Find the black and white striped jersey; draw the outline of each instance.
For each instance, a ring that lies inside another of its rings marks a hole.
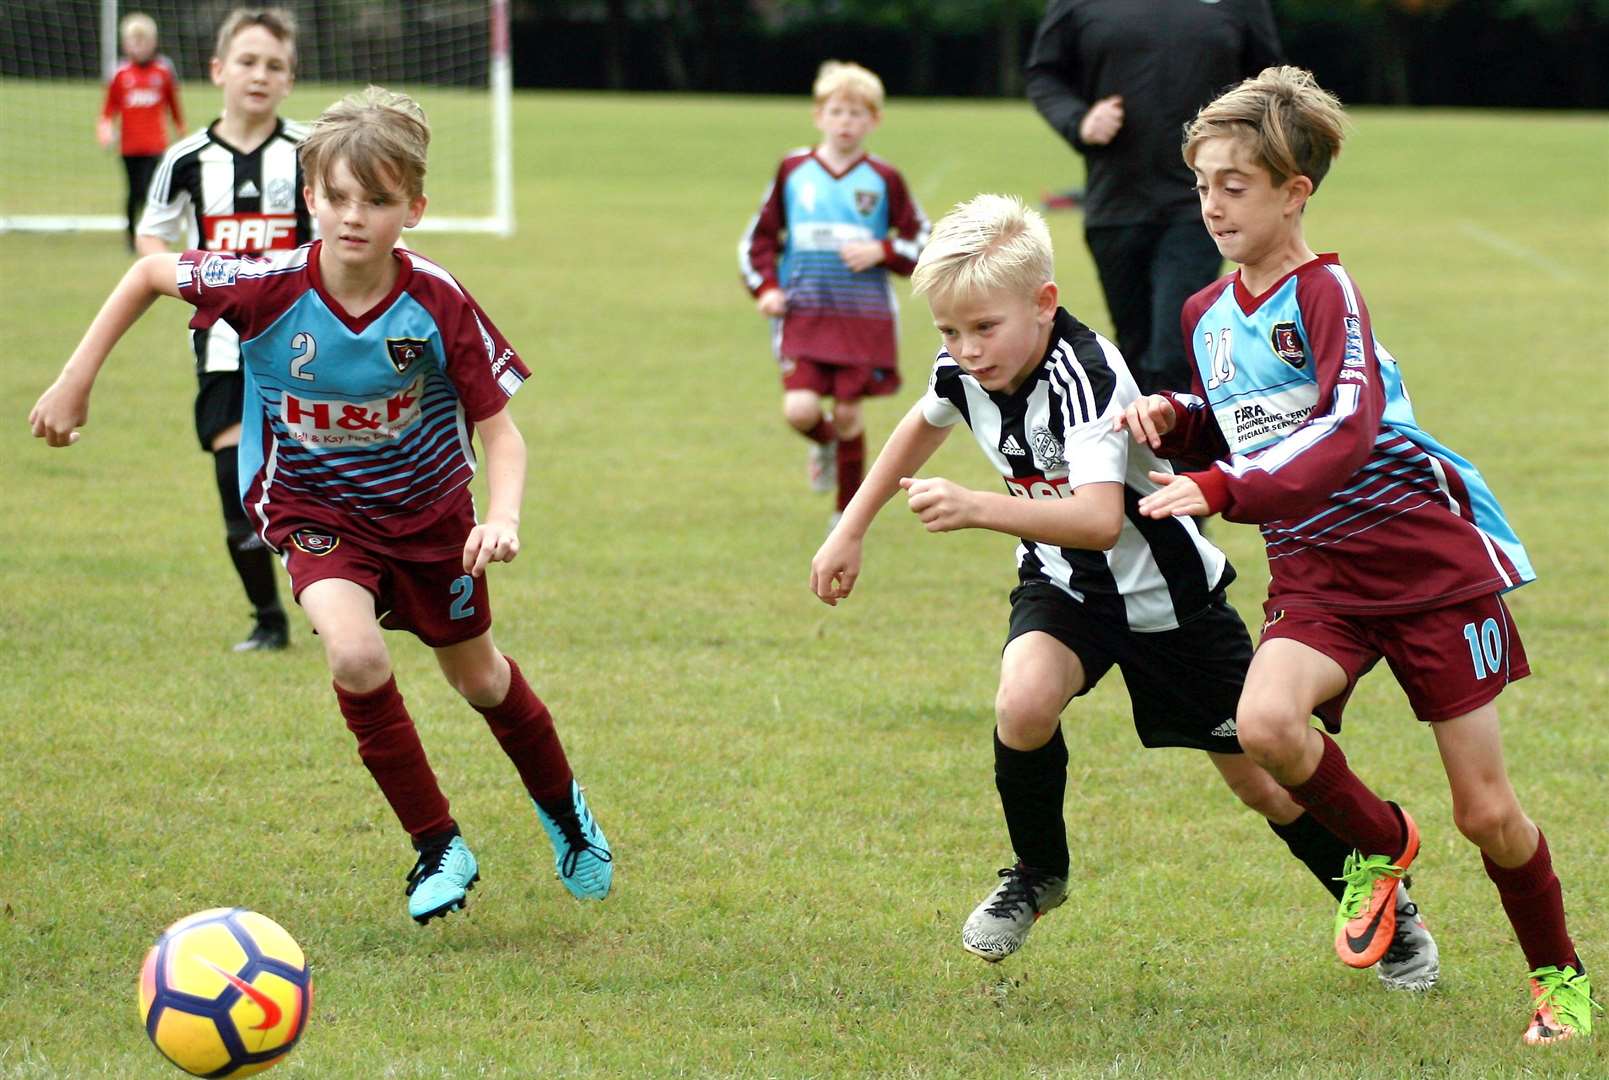
[[[1059,309],[1045,357],[1014,394],[988,392],[943,349],[939,352],[922,406],[925,420],[938,427],[966,421],[991,464],[1001,472],[1010,495],[1026,498],[1064,498],[1089,482],[1123,483],[1125,518],[1118,542],[1108,551],[1070,549],[1024,540],[1015,551],[1021,582],[1048,581],[1083,602],[1121,603],[1129,628],[1138,631],[1172,630],[1207,607],[1213,592],[1228,585],[1235,573],[1222,552],[1202,536],[1191,518],[1153,520],[1138,513],[1138,499],[1158,488],[1147,471],[1172,472],[1170,466],[1111,424],[1140,394],[1116,346]]]
[[[217,122],[168,148],[152,179],[138,233],[158,237],[172,248],[182,239],[185,248],[255,254],[266,251],[294,249],[314,238],[313,222],[302,195],[304,183],[296,148],[306,133],[305,126],[280,119],[273,133],[257,148],[246,154],[217,135]],[[239,371],[239,339],[225,322],[206,331],[192,331],[198,373]]]

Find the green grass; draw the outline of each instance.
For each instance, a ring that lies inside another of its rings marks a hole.
[[[804,101],[521,94],[516,100],[520,233],[514,240],[419,236],[475,293],[537,373],[512,406],[532,449],[522,558],[492,571],[497,636],[553,707],[571,755],[620,857],[615,896],[584,907],[561,891],[513,770],[416,641],[390,635],[399,680],[486,876],[466,913],[419,930],[402,910],[409,848],[359,764],[301,616],[288,655],[239,658],[226,652],[248,621],[223,552],[209,462],[193,448],[181,305],[164,301],[123,343],[103,376],[83,442],[67,453],[30,441],[22,420],[125,265],[118,236],[0,236],[7,360],[0,371],[0,707],[0,1077],[169,1077],[135,1020],[134,980],[143,949],[175,917],[222,903],[261,909],[298,935],[316,969],[317,999],[304,1043],[274,1075],[290,1077],[768,1076],[1284,1078],[1606,1076],[1609,1037],[1540,1054],[1522,1049],[1522,958],[1473,849],[1455,833],[1435,748],[1386,673],[1363,681],[1342,742],[1363,777],[1412,807],[1425,835],[1415,890],[1443,947],[1444,985],[1429,997],[1391,996],[1332,957],[1328,899],[1196,755],[1138,748],[1115,676],[1067,712],[1074,894],[1015,959],[987,968],[958,949],[959,925],[1007,857],[987,748],[1013,543],[994,534],[929,536],[896,502],[873,531],[857,597],[833,611],[804,586],[829,507],[804,489],[803,443],[783,429],[764,327],[736,282],[735,242],[782,151],[811,137]],[[1527,809],[1546,827],[1586,961],[1609,972],[1609,737],[1603,722],[1608,514],[1593,492],[1605,456],[1602,297],[1609,270],[1603,117],[1361,111],[1355,137],[1308,212],[1313,247],[1343,253],[1432,433],[1479,462],[1528,545],[1542,579],[1512,598],[1536,674],[1503,696],[1512,772]],[[1023,103],[895,102],[873,147],[901,167],[932,217],[979,189],[1038,193],[1078,179],[1078,164]],[[934,344],[919,304],[905,304],[902,394],[868,408],[874,444],[919,391]],[[1108,327],[1075,215],[1053,216],[1065,298],[1098,329]],[[1267,575],[1252,529],[1216,526],[1243,575],[1232,597],[1254,619]],[[992,488],[982,459],[957,436],[931,471]]]

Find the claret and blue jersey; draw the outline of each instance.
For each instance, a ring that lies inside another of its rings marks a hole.
[[[1199,481],[1210,502],[1229,519],[1260,523],[1268,545],[1273,597],[1311,596],[1336,610],[1377,611],[1410,610],[1517,587],[1535,578],[1528,557],[1479,471],[1418,426],[1396,361],[1374,336],[1368,312],[1355,285],[1334,255],[1321,255],[1293,271],[1260,296],[1252,296],[1234,273],[1195,295],[1185,306],[1181,323],[1195,363],[1195,394],[1174,396],[1181,422],[1162,447],[1170,457],[1191,446],[1219,459]]]
[[[467,485],[477,466],[471,440],[474,423],[500,411],[530,372],[475,302],[446,271],[411,251],[398,251],[399,273],[392,293],[360,318],[346,313],[321,285],[315,244],[257,259],[190,250],[179,260],[180,293],[198,309],[191,325],[198,330],[221,318],[239,330],[247,390],[239,463],[242,500],[255,528],[276,548],[292,529],[318,525],[418,559],[458,554],[475,516]]]

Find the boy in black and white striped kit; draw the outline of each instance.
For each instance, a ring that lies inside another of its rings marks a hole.
[[[1158,487],[1146,473],[1171,471],[1168,465],[1111,427],[1139,391],[1116,347],[1059,307],[1050,236],[1041,217],[1012,196],[981,195],[957,207],[936,226],[913,275],[913,291],[926,295],[943,343],[926,393],[900,422],[838,524],[811,562],[811,588],[830,606],[851,594],[860,571],[864,535],[881,506],[901,488],[929,532],[982,528],[1021,538],[1015,553],[1018,573],[996,701],[995,778],[1016,860],[962,928],[963,947],[994,962],[1019,949],[1038,916],[1066,900],[1070,861],[1063,811],[1068,755],[1059,715],[1115,665],[1124,673],[1139,738],[1145,747],[1180,746],[1206,751],[1235,795],[1267,818],[1274,831],[1334,896],[1348,847],[1299,807],[1271,777],[1241,752],[1232,721],[1252,651],[1247,631],[1223,593],[1235,574],[1224,555],[1185,517],[1156,522],[1137,513],[1138,500]],[[958,422],[966,422],[1005,484],[1006,494],[970,490],[943,478],[915,476]],[[1436,946],[1403,891],[1395,962],[1380,964],[1380,977],[1389,988],[1428,989],[1440,974]]]
[[[134,244],[140,256],[167,252],[175,244],[203,250],[253,254],[295,248],[313,239],[313,222],[302,194],[305,186],[296,151],[305,127],[282,119],[277,110],[293,87],[296,55],[296,24],[288,10],[237,8],[224,17],[209,70],[223,97],[223,114],[211,124],[170,147],[157,168]],[[238,334],[223,320],[189,334],[199,382],[194,411],[196,433],[202,449],[212,455],[231,561],[254,612],[254,628],[234,649],[239,652],[284,649],[288,643],[288,620],[278,596],[273,554],[251,528],[240,502],[238,455],[245,394]]]

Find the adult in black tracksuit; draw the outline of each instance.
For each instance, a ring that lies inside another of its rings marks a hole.
[[[1189,363],[1180,343],[1180,313],[1185,299],[1218,278],[1222,259],[1202,222],[1192,174],[1181,157],[1182,126],[1223,89],[1284,59],[1268,0],[1051,0],[1037,31],[1026,71],[1027,93],[1046,121],[1086,159],[1085,238],[1094,259],[1120,349],[1143,392],[1190,389]]]

